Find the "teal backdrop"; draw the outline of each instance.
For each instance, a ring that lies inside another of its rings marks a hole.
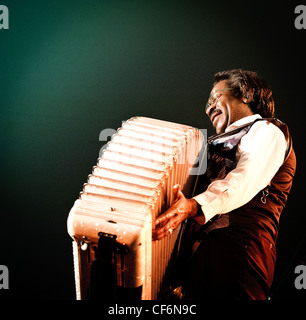
[[[302,292],[294,288],[294,268],[306,261],[304,195],[305,168],[303,160],[305,118],[305,50],[306,30],[297,30],[294,25],[296,1],[200,1],[64,0],[60,1],[32,0],[23,1],[8,0],[0,2],[9,8],[9,30],[0,29],[0,105],[1,175],[0,265],[9,267],[9,290],[1,290],[0,296],[10,299],[24,298],[33,299],[75,299],[71,240],[67,233],[66,223],[68,214],[96,160],[105,141],[99,141],[99,133],[106,128],[117,129],[122,121],[134,116],[147,116],[187,124],[207,130],[209,135],[214,131],[204,112],[204,107],[211,88],[214,73],[224,69],[241,68],[256,71],[271,84],[276,104],[277,117],[288,124],[293,137],[298,160],[298,169],[288,204],[282,215],[278,246],[278,261],[271,299],[289,298],[300,299]]]

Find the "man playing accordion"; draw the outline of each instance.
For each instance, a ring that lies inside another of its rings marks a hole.
[[[210,140],[208,154],[208,165],[205,175],[199,177],[197,185],[197,195],[190,199],[185,198],[178,185],[174,187],[175,203],[156,220],[156,228],[153,232],[153,240],[160,240],[187,220],[178,261],[180,267],[179,278],[182,290],[180,295],[187,298],[204,299],[267,299],[273,278],[276,258],[275,244],[277,239],[280,214],[285,206],[295,172],[296,160],[288,127],[283,123],[274,117],[274,102],[270,86],[254,72],[236,69],[215,74],[213,87],[206,108],[206,112],[216,130],[217,135]]]

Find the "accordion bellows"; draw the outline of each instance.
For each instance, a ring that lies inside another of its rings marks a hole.
[[[67,225],[69,234],[73,239],[73,245],[74,267],[77,299],[89,299],[95,290],[91,288],[96,286],[95,281],[103,283],[101,290],[109,290],[103,286],[104,280],[94,280],[92,266],[97,257],[97,252],[103,252],[103,241],[99,242],[102,236],[111,238],[113,244],[113,254],[108,254],[110,261],[105,263],[113,264],[117,289],[116,297],[126,289],[129,295],[131,289],[135,289],[139,299],[149,300],[157,298],[163,278],[179,233],[179,227],[170,235],[159,241],[152,241],[152,230],[156,218],[173,203],[172,187],[179,183],[186,197],[190,196],[194,177],[189,174],[196,161],[203,143],[203,136],[198,129],[185,125],[143,117],[134,117],[125,122],[112,137],[97,162],[83,187],[80,197],[75,202],[69,214]],[[95,267],[95,274],[100,270],[105,279],[109,277],[102,264],[102,267]]]

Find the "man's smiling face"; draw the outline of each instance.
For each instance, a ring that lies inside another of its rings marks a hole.
[[[228,126],[234,122],[240,119],[253,114],[249,107],[248,107],[246,99],[239,99],[235,98],[232,94],[232,89],[228,87],[227,80],[222,80],[216,84],[211,92],[209,100],[207,105],[206,112],[216,130],[217,134],[223,133]]]

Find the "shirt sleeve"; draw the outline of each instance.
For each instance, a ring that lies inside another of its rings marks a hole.
[[[201,206],[204,215],[199,214],[194,218],[199,224],[204,224],[216,215],[226,213],[238,208],[251,200],[257,193],[268,185],[284,161],[287,145],[284,135],[280,129],[273,124],[265,121],[259,121],[254,124],[246,135],[244,135],[238,145],[236,156],[238,160],[236,168],[229,172],[225,178],[221,180],[216,180],[209,185],[206,191],[194,197],[194,198]]]

